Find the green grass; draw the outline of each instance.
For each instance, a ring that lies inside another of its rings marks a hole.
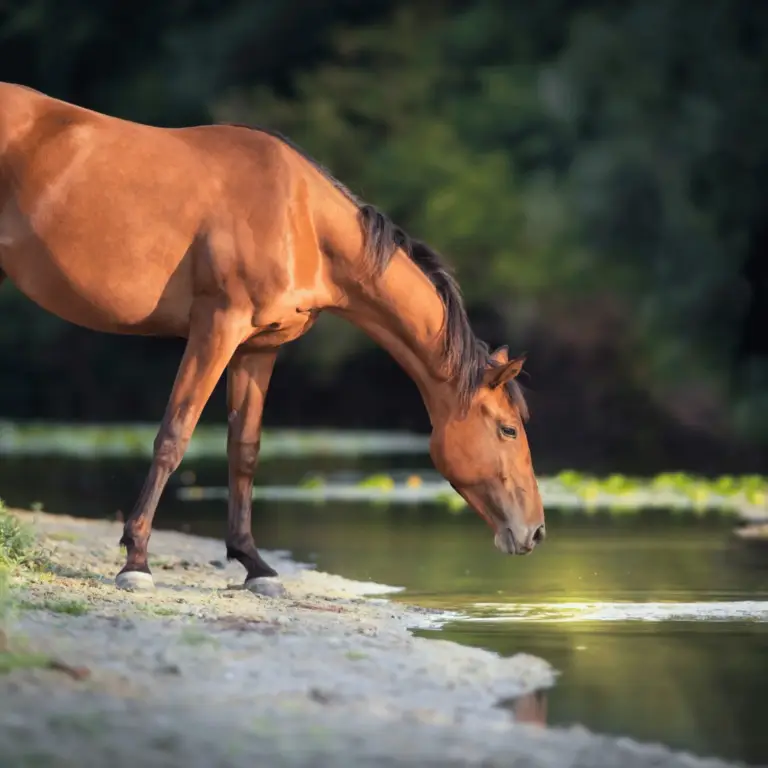
[[[0,501],[0,670],[5,665],[16,664],[16,659],[10,659],[10,643],[7,627],[10,616],[15,606],[11,590],[11,578],[16,569],[25,563],[31,557],[35,541],[34,536],[31,531],[20,523],[18,519],[8,513],[2,501]]]
[[[176,608],[160,605],[156,606],[151,604],[136,603],[133,607],[137,610],[148,615],[160,617],[179,616],[181,612]]]
[[[19,566],[31,564],[38,556],[35,538],[33,531],[8,512],[4,504],[0,500],[0,567],[4,567],[10,570]]]
[[[33,530],[24,524],[15,516],[11,514],[0,499],[0,674],[6,674],[16,669],[35,668],[44,668],[50,664],[50,657],[18,647],[18,641],[13,642],[10,635],[9,622],[11,615],[20,607],[11,590],[11,579],[19,570],[33,568],[43,568],[48,561],[39,548]]]
[[[23,651],[0,650],[0,675],[9,673],[18,669],[47,668],[51,663],[50,657],[44,654],[35,653]]]
[[[17,669],[44,668],[50,664],[50,657],[43,654],[32,653],[17,647],[19,642],[12,642],[8,628],[8,621],[13,611],[17,608],[10,590],[11,569],[7,562],[0,562],[0,675],[9,673]]]
[[[48,534],[48,538],[54,541],[58,541],[74,543],[80,538],[74,533],[62,532],[52,532]]]
[[[4,631],[7,620],[12,607],[10,588],[10,569],[4,565],[0,563],[0,653],[4,650],[7,643],[7,638]]]
[[[218,639],[208,634],[202,632],[194,628],[184,628],[179,639],[182,644],[188,645],[196,647],[204,645],[210,645],[218,648],[219,643]]]
[[[103,731],[108,722],[106,714],[101,712],[63,712],[53,714],[48,717],[48,724],[54,731],[58,731],[62,733],[77,733],[85,737],[94,735]]]
[[[55,599],[35,601],[20,601],[19,608],[25,610],[47,610],[54,613],[59,613],[74,616],[82,616],[89,612],[89,607],[86,602],[79,600]]]

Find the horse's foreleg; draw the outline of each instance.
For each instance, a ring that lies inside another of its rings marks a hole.
[[[154,443],[154,453],[149,472],[133,512],[125,523],[123,536],[120,543],[127,548],[126,564],[116,577],[117,587],[129,589],[154,586],[147,560],[147,548],[157,504],[169,477],[179,465],[204,406],[242,338],[246,326],[239,319],[216,307],[194,306],[187,343],[162,422]]]
[[[254,351],[240,350],[234,355],[227,369],[228,433],[229,493],[228,510],[228,527],[226,540],[227,558],[238,560],[246,569],[246,585],[255,579],[277,575],[275,571],[264,562],[256,548],[252,533],[251,515],[253,478],[258,460],[264,402],[277,354],[275,350]]]

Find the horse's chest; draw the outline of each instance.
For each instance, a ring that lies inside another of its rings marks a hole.
[[[253,332],[247,343],[248,347],[257,347],[262,348],[279,346],[297,339],[304,335],[314,324],[319,314],[319,309],[296,306],[293,310],[279,313],[259,312],[254,315],[253,322]]]

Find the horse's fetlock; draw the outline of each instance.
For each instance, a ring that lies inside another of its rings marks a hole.
[[[255,547],[255,543],[252,534],[228,535],[225,542],[228,560],[234,559],[239,555],[248,555]]]

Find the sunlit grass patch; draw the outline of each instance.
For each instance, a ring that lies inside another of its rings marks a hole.
[[[35,537],[33,531],[8,511],[0,500],[0,566],[4,566],[9,569],[32,562],[37,554],[35,547]]]
[[[73,616],[82,616],[89,612],[89,605],[85,602],[81,600],[65,599],[46,599],[39,601],[23,600],[19,602],[19,608],[23,610],[46,610],[55,613],[65,614]]]

